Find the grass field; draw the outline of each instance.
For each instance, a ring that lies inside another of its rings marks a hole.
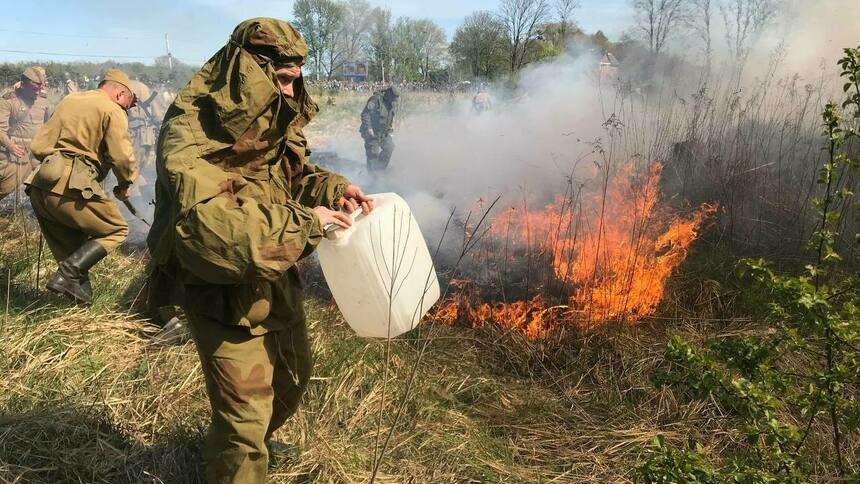
[[[372,473],[374,450],[390,429],[399,403],[406,402],[377,476],[380,482],[564,482],[584,480],[628,481],[646,442],[659,433],[680,442],[692,435],[712,443],[716,451],[732,443],[733,435],[712,431],[720,416],[701,413],[699,407],[679,404],[669,391],[654,388],[648,381],[649,369],[659,360],[666,334],[662,323],[609,328],[593,334],[559,333],[558,339],[536,343],[497,330],[425,325],[419,333],[392,342],[388,359],[384,343],[356,338],[327,298],[310,298],[306,303],[315,356],[315,375],[300,411],[277,437],[298,444],[302,452],[296,462],[281,462],[271,473],[276,482],[366,482]],[[200,481],[199,451],[208,416],[208,407],[193,342],[177,346],[159,346],[150,339],[155,328],[130,308],[142,284],[143,260],[138,251],[113,255],[95,269],[96,302],[91,308],[76,308],[34,286],[38,240],[35,224],[20,214],[7,214],[0,221],[3,238],[2,263],[12,274],[3,311],[0,356],[0,480],[14,482],[192,482]],[[421,346],[428,345],[408,397],[405,388]],[[673,324],[673,329],[693,334],[714,329],[691,323]],[[40,269],[42,282],[54,263],[46,252]]]

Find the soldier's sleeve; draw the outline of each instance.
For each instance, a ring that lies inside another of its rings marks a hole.
[[[327,170],[314,164],[306,163],[303,168],[302,175],[298,185],[294,191],[294,198],[304,205],[312,207],[321,206],[336,210],[341,208],[339,202],[350,183],[348,179],[342,175]]]
[[[11,112],[11,104],[9,100],[0,98],[0,146],[6,148],[12,143],[8,135],[9,123]]]
[[[368,129],[372,129],[372,123],[371,119],[372,117],[372,113],[376,108],[375,101],[376,97],[372,96],[367,102],[361,114],[361,121],[362,125]]]
[[[243,187],[247,183],[243,177],[226,171],[201,159],[190,127],[179,118],[172,120],[159,141],[159,183],[165,184],[173,200],[175,211],[171,223],[174,234],[174,251],[182,267],[208,283],[219,284],[243,284],[262,280],[276,281],[301,258],[310,254],[324,236],[319,218],[313,210],[294,200],[289,200],[284,203],[265,203],[243,196]]]
[[[396,112],[395,107],[393,104],[388,111],[387,128],[390,134],[394,129],[394,121]]]
[[[177,258],[185,269],[205,281],[215,284],[243,284],[261,280],[276,281],[300,259],[310,254],[324,236],[319,219],[312,209],[290,199],[283,204],[269,204],[241,196],[241,187],[245,182],[239,177],[226,173],[211,165],[204,166],[205,161],[199,161],[193,169],[183,170],[172,177],[174,188],[179,191],[179,215],[175,230],[175,250]],[[219,181],[217,194],[193,204],[194,200],[212,193],[213,183]]]
[[[112,161],[112,168],[120,186],[129,186],[137,179],[138,173],[137,163],[134,157],[133,146],[129,133],[127,116],[121,110],[113,110],[107,115],[104,142],[107,154]]]
[[[343,176],[327,170],[309,162],[310,152],[307,146],[307,139],[301,130],[291,130],[287,139],[288,148],[302,160],[303,165],[301,174],[298,183],[294,184],[291,195],[293,199],[305,206],[311,207],[322,206],[332,209],[340,209],[338,202],[351,182]]]
[[[52,116],[35,134],[31,142],[30,149],[33,157],[40,161],[52,152],[60,135],[60,130],[61,124],[58,116]]]

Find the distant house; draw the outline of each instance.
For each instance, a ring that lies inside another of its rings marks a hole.
[[[612,53],[606,53],[603,57],[599,65],[599,75],[601,81],[614,81],[618,79],[619,75],[619,70],[620,64],[616,58]]]
[[[368,77],[368,61],[350,61],[342,64],[336,71],[336,76],[344,80],[351,82],[365,82]]]

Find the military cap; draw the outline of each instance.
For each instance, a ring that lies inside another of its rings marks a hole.
[[[112,68],[106,70],[101,81],[111,81],[119,83],[131,91],[137,98],[141,99],[144,93],[137,89],[139,82],[138,84],[132,83],[127,74],[118,69]]]
[[[22,74],[22,79],[25,79],[37,84],[45,84],[47,80],[46,72],[43,68],[36,66],[34,67],[29,67],[24,70]]]

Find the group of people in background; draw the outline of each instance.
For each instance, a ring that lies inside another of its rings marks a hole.
[[[330,94],[334,94],[340,92],[376,92],[391,86],[395,87],[401,92],[468,92],[472,89],[471,82],[453,83],[445,83],[414,81],[382,82],[376,81],[363,81],[336,79],[327,79],[323,80],[309,80],[308,83],[309,88],[321,90]]]

